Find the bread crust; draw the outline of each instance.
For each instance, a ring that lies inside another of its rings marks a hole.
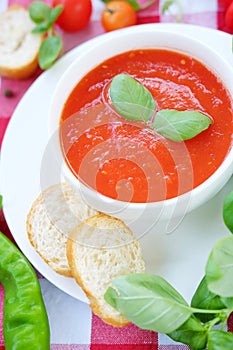
[[[12,5],[4,12],[0,14],[0,22],[4,23],[5,35],[9,35],[7,28],[11,33],[11,25],[9,15],[11,13],[19,17],[23,15],[27,22],[27,27],[25,35],[30,38],[32,45],[25,46],[25,51],[30,49],[30,53],[26,60],[25,56],[20,58],[17,55],[18,46],[11,52],[7,52],[8,41],[0,45],[0,76],[18,80],[26,79],[33,75],[36,71],[38,67],[38,59],[39,49],[43,39],[43,35],[33,34],[31,33],[31,29],[33,25],[28,25],[31,22],[28,11],[23,7],[19,5]],[[18,45],[25,45],[26,39],[22,39],[22,42]],[[12,64],[8,64],[10,60]],[[16,36],[19,34],[17,32]]]

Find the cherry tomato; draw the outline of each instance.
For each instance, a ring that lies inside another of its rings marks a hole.
[[[105,8],[102,13],[101,21],[103,26],[106,31],[110,31],[130,26],[134,25],[137,23],[137,19],[136,12],[131,4],[125,1],[121,0],[115,0],[108,2]]]
[[[92,4],[91,0],[53,0],[53,7],[54,7],[58,5],[63,5],[63,10],[61,14],[58,18],[56,22],[64,31],[71,32],[75,32],[84,28],[88,23],[89,22],[92,11]]]
[[[232,30],[233,30],[233,0],[227,9],[226,13],[225,14],[225,23],[228,28]]]

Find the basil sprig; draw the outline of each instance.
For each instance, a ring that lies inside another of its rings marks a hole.
[[[210,118],[201,112],[192,110],[182,111],[163,109],[156,112],[156,104],[154,99],[149,90],[129,75],[125,74],[117,74],[112,80],[110,86],[110,96],[114,107],[119,114],[126,119],[147,122],[152,129],[159,134],[175,142],[179,142],[190,139],[207,129],[212,123]]]
[[[212,249],[206,263],[205,274],[193,296],[189,306],[179,293],[167,282],[161,277],[148,274],[131,274],[117,277],[112,282],[105,294],[105,300],[112,306],[127,317],[130,321],[141,328],[167,334],[171,338],[176,341],[189,345],[190,349],[195,350],[229,350],[233,349],[233,334],[224,330],[229,316],[233,311],[233,235],[229,235],[218,240]],[[227,228],[232,232],[233,200],[233,196],[231,192],[225,199],[223,207],[223,215]],[[221,330],[215,329],[217,324],[221,324]]]
[[[46,34],[43,40],[39,50],[38,62],[41,69],[46,69],[50,67],[55,61],[58,57],[62,49],[62,41],[61,37],[57,35],[54,29],[54,24],[59,16],[63,10],[63,6],[59,5],[54,8],[52,8],[43,2],[41,1],[35,1],[30,4],[29,9],[29,14],[32,21],[37,25],[33,28],[32,33],[42,35]]]

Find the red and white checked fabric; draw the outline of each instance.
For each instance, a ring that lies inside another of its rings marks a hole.
[[[174,342],[167,336],[148,331],[144,331],[131,324],[124,328],[117,329],[105,324],[97,317],[93,315],[88,305],[77,300],[66,294],[42,277],[40,277],[40,282],[42,291],[48,314],[51,331],[51,350],[103,350],[107,349],[116,350],[129,350],[133,349],[144,350],[184,350],[189,347]],[[187,0],[180,0],[182,4],[184,12],[182,19],[182,23],[189,23],[227,31],[224,25],[224,15],[223,0],[197,0],[193,1]],[[16,81],[2,78],[0,88],[0,146],[2,141],[6,127],[19,101],[35,79],[42,73],[38,72],[33,78],[23,81]],[[61,33],[66,51],[87,40],[100,34],[105,33],[100,23],[100,14],[104,5],[101,0],[93,0],[93,15],[90,23],[88,27],[82,31],[76,34],[67,34]],[[160,15],[160,9],[163,1],[159,0],[149,8],[138,13],[138,23],[176,22],[175,10],[173,14]],[[2,330],[4,291],[0,284],[0,350],[4,350],[4,343]],[[0,230],[13,240],[4,218],[3,213],[0,211]],[[27,7],[31,1],[29,0],[9,0],[8,5],[17,3]],[[2,94],[5,88],[11,89],[14,93],[14,97],[8,99]],[[233,331],[233,317],[230,317],[228,324],[229,331]],[[46,1],[50,4],[50,0]]]

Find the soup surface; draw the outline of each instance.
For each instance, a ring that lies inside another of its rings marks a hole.
[[[63,153],[72,172],[83,182],[106,196],[128,202],[148,202],[159,201],[177,196],[186,192],[199,185],[215,172],[226,156],[232,144],[233,125],[232,120],[233,112],[231,98],[220,79],[200,62],[183,54],[166,50],[145,49],[129,51],[106,60],[84,76],[71,93],[66,102],[63,109],[60,126],[60,136]],[[173,142],[157,134],[142,122],[131,122],[121,117],[112,109],[109,94],[109,85],[113,77],[122,72],[130,75],[150,90],[157,104],[157,109],[197,110],[207,114],[213,120],[210,127],[195,137],[184,142]]]

